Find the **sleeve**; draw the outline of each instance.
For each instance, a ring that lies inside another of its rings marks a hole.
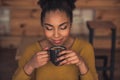
[[[23,68],[26,63],[27,63],[34,53],[34,51],[32,47],[27,47],[29,48],[26,48],[22,56],[18,62],[18,67],[12,78],[12,80],[31,80],[31,79],[34,74],[34,71],[33,74],[30,76],[29,76],[25,73]]]
[[[83,80],[98,80],[98,76],[96,71],[95,62],[95,58],[94,51],[93,47],[89,44],[88,44],[84,46],[81,51],[80,54],[83,58],[85,61],[87,65],[89,70],[88,71],[85,75],[80,75],[80,79]]]

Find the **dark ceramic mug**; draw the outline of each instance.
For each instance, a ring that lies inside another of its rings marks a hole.
[[[48,51],[49,51],[50,59],[50,61],[57,66],[57,64],[58,66],[60,62],[64,60],[57,61],[57,58],[63,55],[58,56],[60,55],[58,55],[59,53],[60,52],[64,50],[66,50],[66,48],[62,46],[53,46],[55,47],[51,47]]]

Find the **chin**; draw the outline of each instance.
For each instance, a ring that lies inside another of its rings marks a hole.
[[[55,46],[62,46],[64,44],[52,44]]]
[[[58,46],[62,46],[64,44],[62,43],[58,43],[60,44],[54,43],[52,43],[53,45]]]

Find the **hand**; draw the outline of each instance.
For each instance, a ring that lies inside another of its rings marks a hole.
[[[71,50],[67,50],[60,52],[59,55],[63,55],[57,59],[57,61],[62,60],[64,61],[60,62],[59,66],[60,65],[71,64],[76,64],[74,65],[78,66],[79,70],[82,75],[87,73],[88,72],[88,68],[83,59],[81,56],[78,56],[80,55],[75,52]]]
[[[31,61],[30,59],[29,63],[33,68],[37,68],[41,67],[46,64],[47,64],[47,63],[49,60],[49,56],[47,52],[48,51],[42,51],[37,53],[31,58]]]
[[[38,68],[44,66],[46,63],[47,65],[47,63],[49,60],[49,56],[47,51],[45,50],[43,51],[41,51],[35,54],[30,60],[24,67],[24,71],[29,75],[32,73],[35,68]]]
[[[83,63],[84,62],[82,58],[83,57],[81,57],[74,51],[70,50],[67,50],[60,52],[59,55],[64,55],[60,57],[56,60],[58,61],[63,60],[60,64],[60,65],[69,64],[76,64],[78,67],[78,65]]]

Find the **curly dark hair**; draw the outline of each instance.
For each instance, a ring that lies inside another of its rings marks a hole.
[[[71,23],[72,21],[73,13],[72,12],[75,7],[75,4],[74,4],[76,0],[39,0],[38,3],[38,5],[42,8],[41,17],[41,23],[43,23],[43,21],[47,12],[53,11],[57,10],[64,11],[70,19]]]

